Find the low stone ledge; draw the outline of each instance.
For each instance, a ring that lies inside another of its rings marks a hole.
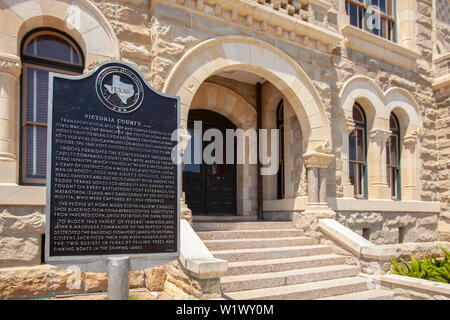
[[[180,256],[179,261],[186,270],[196,275],[197,277],[202,279],[219,277],[227,271],[228,267],[228,262],[214,257],[195,232],[190,225],[185,219],[181,219],[180,232]]]
[[[423,279],[391,274],[384,275],[379,275],[370,277],[381,285],[381,289],[388,289],[393,291],[396,299],[416,299],[439,300],[448,300],[450,297],[450,284],[442,283]]]
[[[228,266],[228,262],[224,260],[215,258],[202,258],[198,259],[193,259],[187,260],[185,268],[193,275],[200,279],[216,278],[220,278],[227,270]]]
[[[387,267],[387,263],[397,252],[397,248],[386,246],[378,246],[367,240],[341,224],[335,220],[331,219],[319,219],[319,229],[324,233],[342,245],[356,256],[360,258],[363,271],[371,273],[375,273],[379,271],[388,271]]]

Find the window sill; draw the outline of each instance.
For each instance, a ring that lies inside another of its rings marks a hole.
[[[395,200],[375,199],[365,200],[367,199],[344,198],[331,198],[327,198],[330,208],[336,211],[358,211],[365,212],[369,211],[386,212],[412,212],[421,213],[419,212],[428,213],[439,213],[441,209],[439,202],[414,201],[404,200]]]
[[[421,55],[417,52],[407,48],[366,31],[347,24],[341,28],[341,31],[344,36],[344,45],[348,48],[358,51],[373,57],[380,59],[389,63],[409,70],[414,71],[416,67],[416,61]]]
[[[0,184],[0,206],[46,206],[46,186],[25,186],[14,184]]]

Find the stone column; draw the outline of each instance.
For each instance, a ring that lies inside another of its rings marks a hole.
[[[16,134],[17,118],[17,109],[19,96],[18,91],[18,81],[21,71],[21,63],[19,57],[5,54],[0,54],[0,184],[5,183],[11,183],[15,184],[18,182],[17,175],[17,171],[18,163]]]
[[[391,191],[387,183],[386,160],[386,143],[391,134],[391,131],[383,129],[374,129],[370,131],[370,141],[368,147],[369,149],[367,162],[368,178],[368,195],[370,199],[391,199]]]
[[[326,178],[328,167],[335,155],[330,154],[331,149],[328,142],[327,144],[318,148],[314,151],[305,153],[303,156],[305,165],[307,169],[308,191],[308,201],[307,201],[304,212],[293,212],[293,221],[297,228],[304,230],[305,235],[320,238],[322,235],[318,228],[319,220],[323,218],[335,219],[335,212],[328,206],[327,199],[327,180]]]
[[[308,195],[308,203],[313,204],[318,204],[319,202],[319,168],[315,167],[307,167]]]
[[[416,147],[419,135],[411,135],[405,136],[403,140],[403,147],[401,151],[401,169],[402,200],[419,200],[419,195],[417,190],[416,155]]]
[[[322,207],[323,206],[327,205],[327,173],[328,169],[326,168],[319,168],[319,199],[319,203]]]
[[[339,115],[340,115],[340,120],[344,123],[346,130],[343,130],[342,135],[343,142],[342,145],[342,151],[341,155],[342,161],[342,171],[343,177],[342,175],[343,194],[344,198],[354,198],[354,187],[351,183],[349,175],[350,170],[349,167],[349,159],[350,155],[349,150],[349,136],[355,128],[355,123],[353,119],[352,111],[346,110],[342,110]]]
[[[308,189],[308,197],[307,208],[328,208],[327,201],[327,181],[326,176],[329,165],[334,156],[330,154],[326,153],[318,152],[310,152],[303,155],[305,164],[307,169]]]

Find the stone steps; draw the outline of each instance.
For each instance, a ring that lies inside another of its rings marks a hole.
[[[203,240],[215,240],[240,239],[272,238],[291,237],[299,237],[304,236],[303,230],[297,229],[270,229],[268,230],[247,230],[229,231],[201,232],[197,232],[198,236]]]
[[[327,280],[345,277],[357,276],[361,270],[358,266],[346,265],[332,265],[334,266],[329,266],[301,269],[295,269],[287,271],[239,275],[235,276],[226,276],[221,278],[221,287],[223,292],[240,291],[273,287],[277,287],[285,285],[291,285],[317,281]]]
[[[394,298],[394,293],[390,291],[375,289],[374,290],[370,290],[351,293],[321,298],[315,300],[393,300]]]
[[[282,238],[271,238],[241,239],[233,239],[211,240],[207,240],[203,241],[207,248],[212,251],[223,250],[243,249],[258,248],[268,248],[283,247],[294,246],[313,245],[317,244],[317,240],[313,238],[307,237],[286,237]]]
[[[194,222],[194,230],[199,232],[204,231],[220,231],[243,230],[263,230],[286,229],[294,229],[295,227],[294,222]]]
[[[304,236],[304,231],[295,228],[293,222],[214,221],[210,221],[194,222],[194,228],[214,257],[228,261],[228,269],[226,274],[221,277],[221,287],[224,299],[250,300],[255,299],[333,299],[362,300],[389,299],[393,296],[390,291],[376,290],[370,290],[373,286],[373,280],[360,276],[360,266],[346,264],[346,256],[334,254],[331,246],[320,245],[316,239]]]
[[[214,257],[232,262],[241,261],[249,261],[288,258],[328,254],[332,251],[331,247],[322,245],[307,245],[303,246],[293,246],[270,248],[244,249],[223,250],[215,251],[211,251]]]
[[[369,290],[370,280],[360,277],[348,277],[343,278],[290,285],[286,285],[274,287],[258,289],[230,292],[224,293],[223,295],[225,299],[239,300],[279,300],[283,299],[288,300],[308,300],[347,294]]]
[[[323,255],[276,259],[264,260],[251,261],[229,262],[226,276],[247,274],[285,271],[294,269],[298,269],[318,267],[332,265],[345,264],[345,258],[346,257],[334,254],[325,254]]]

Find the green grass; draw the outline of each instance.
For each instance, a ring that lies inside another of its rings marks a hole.
[[[129,297],[128,301],[129,300],[139,300],[137,295],[133,294],[130,294]]]

